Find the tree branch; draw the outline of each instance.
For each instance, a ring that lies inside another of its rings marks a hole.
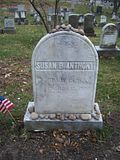
[[[30,4],[32,5],[35,10],[39,15],[42,21],[45,28],[47,32],[48,34],[49,32],[49,30],[47,25],[43,17],[41,12],[39,11],[35,5],[35,1],[33,0],[29,0]]]

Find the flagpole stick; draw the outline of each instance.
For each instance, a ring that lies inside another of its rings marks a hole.
[[[8,109],[8,112],[12,119],[14,120],[15,124],[17,124],[17,123],[15,119],[12,115]]]

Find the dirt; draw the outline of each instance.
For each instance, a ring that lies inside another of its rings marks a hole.
[[[11,127],[12,128],[8,130],[2,125],[4,124],[0,125],[0,160],[55,160],[120,160],[120,113],[113,113],[108,116],[105,117],[104,122],[104,127],[102,131],[96,131],[94,130],[90,131],[90,130],[78,132],[70,132],[59,130],[55,130],[43,132],[28,132],[25,130],[22,122],[18,122],[17,126]]]
[[[60,130],[55,130],[43,132],[30,132],[26,131],[23,124],[22,119],[17,119],[17,125],[9,125],[9,128],[6,124],[6,120],[0,121],[0,160],[120,160],[120,113],[114,112],[108,115],[104,116],[104,126],[103,130],[99,131],[94,130],[90,131],[90,130],[79,132],[68,132]],[[28,69],[30,65],[30,61],[21,61],[19,66],[15,59],[9,59],[9,62],[7,63],[0,61],[0,67],[1,72],[0,75],[0,80],[1,94],[3,91],[5,86],[9,85],[16,81],[21,83],[21,87],[24,91],[28,89],[25,86],[25,84],[28,83],[31,78],[31,73]]]

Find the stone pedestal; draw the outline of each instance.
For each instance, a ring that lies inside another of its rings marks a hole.
[[[11,28],[4,28],[3,31],[3,33],[11,34],[15,34],[16,32],[16,30]]]
[[[95,47],[97,51],[99,56],[116,56],[120,55],[120,49],[118,47],[114,48],[100,48],[100,46],[95,46]]]
[[[32,106],[34,106],[34,102],[29,102],[28,105],[24,118],[24,124],[26,128],[30,131],[34,130],[35,131],[45,131],[55,129],[63,129],[65,131],[79,131],[89,129],[97,128],[101,129],[103,126],[103,122],[101,113],[100,112],[98,116],[99,118],[98,120],[97,118],[96,111],[93,111],[92,115],[91,113],[91,119],[89,120],[82,120],[81,118],[77,118],[73,120],[67,119],[67,118],[64,120],[56,119],[58,118],[51,119],[50,120],[49,115],[48,113],[47,116],[48,118],[43,118],[46,117],[43,113],[42,116],[42,118],[40,118],[40,114],[38,119],[34,120],[31,119],[31,115],[28,110]],[[77,117],[78,114],[72,114]],[[96,119],[95,117],[96,115]]]

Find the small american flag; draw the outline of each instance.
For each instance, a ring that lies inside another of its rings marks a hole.
[[[0,112],[5,113],[9,110],[14,106],[14,104],[4,97],[2,96],[0,96]]]

